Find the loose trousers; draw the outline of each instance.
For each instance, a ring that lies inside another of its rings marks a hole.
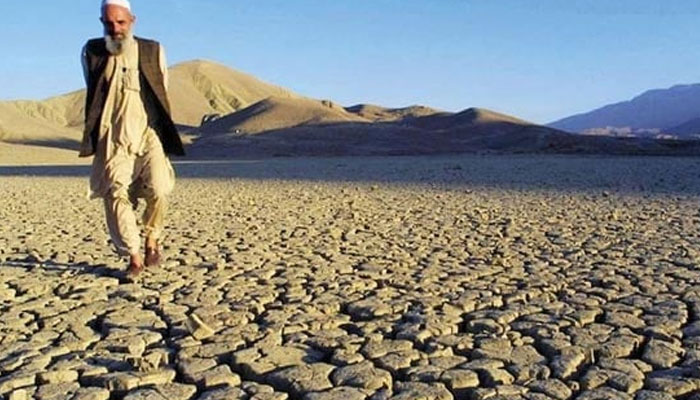
[[[159,240],[162,234],[168,203],[168,196],[174,188],[174,174],[171,164],[166,156],[156,135],[152,134],[146,141],[144,151],[140,154],[131,154],[127,151],[118,151],[109,162],[106,168],[105,175],[109,182],[108,192],[104,199],[105,212],[108,229],[112,241],[120,255],[129,255],[139,253],[141,248],[141,237],[135,213],[138,198],[144,198],[146,202],[146,208],[143,216],[144,234],[147,239]]]

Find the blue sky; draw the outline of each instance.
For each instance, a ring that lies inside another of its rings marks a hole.
[[[160,40],[166,47],[169,64],[195,59],[213,60],[308,96],[332,100],[347,106],[359,103],[371,103],[394,107],[422,104],[454,112],[473,106],[492,109],[540,123],[547,122],[635,96],[646,90],[700,81],[700,0],[285,0],[131,0],[137,19],[135,34]],[[0,0],[0,53],[0,99],[41,99],[83,87],[78,55],[86,38],[102,35],[99,20],[99,0],[44,0],[26,1]]]

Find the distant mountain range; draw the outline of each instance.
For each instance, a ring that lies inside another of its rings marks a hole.
[[[683,86],[670,89],[675,94],[676,106],[668,105],[666,91],[651,91],[630,102],[606,107],[590,114],[571,117],[548,126],[537,125],[512,116],[474,107],[455,113],[442,111],[420,105],[396,108],[365,104],[344,107],[332,101],[308,98],[281,87],[264,82],[252,76],[213,62],[198,60],[179,64],[170,68],[170,99],[174,118],[184,136],[188,154],[194,158],[292,156],[382,155],[440,154],[467,152],[520,152],[658,154],[700,153],[696,145],[650,139],[603,137],[565,133],[609,126],[616,115],[615,124],[632,136],[640,129],[658,129],[655,134],[662,132],[661,127],[674,126],[676,131],[692,135],[700,123],[700,116],[695,112],[700,86]],[[0,101],[0,164],[12,159],[14,163],[57,160],[53,153],[61,152],[60,162],[73,161],[82,135],[85,91],[81,90],[41,101]],[[640,109],[646,110],[642,120],[638,115]]]
[[[668,89],[657,89],[648,91],[630,100],[604,106],[589,112],[568,117],[548,124],[548,126],[570,132],[593,134],[602,134],[628,136],[692,138],[700,138],[700,84],[674,86]]]

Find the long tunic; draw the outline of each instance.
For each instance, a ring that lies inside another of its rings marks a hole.
[[[101,119],[97,150],[93,162],[89,193],[90,198],[113,196],[115,190],[128,190],[129,188],[114,188],[115,172],[121,170],[121,165],[136,157],[143,156],[146,151],[159,141],[156,133],[148,124],[148,112],[141,96],[141,78],[139,70],[139,49],[134,37],[129,37],[124,44],[124,50],[120,55],[110,55],[105,72],[109,81],[109,88]],[[163,74],[165,87],[168,88],[168,78],[164,52],[161,45],[159,57],[159,65]],[[171,165],[166,161],[170,173],[168,178],[171,182],[160,182],[166,186],[174,186],[174,176]],[[85,51],[83,49],[83,68],[87,82],[87,71]]]

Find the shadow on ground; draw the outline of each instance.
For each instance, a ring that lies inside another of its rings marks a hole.
[[[447,156],[346,157],[330,158],[275,158],[256,160],[173,160],[178,178],[335,182],[381,184],[417,184],[452,185],[507,189],[538,190],[573,190],[578,191],[603,190],[612,192],[700,194],[700,158],[694,157],[533,155],[483,155],[470,154]],[[75,177],[88,177],[90,165],[75,166],[12,166],[0,167],[0,176]]]
[[[51,260],[41,261],[34,259],[29,255],[24,258],[11,258],[0,263],[0,267],[21,268],[31,271],[36,268],[40,268],[44,271],[53,272],[73,272],[77,274],[88,274],[103,277],[109,277],[118,279],[122,283],[130,283],[132,279],[127,276],[125,269],[119,269],[103,264],[73,263],[61,263]]]
[[[80,141],[73,139],[64,138],[62,139],[46,139],[26,140],[22,142],[23,145],[36,146],[42,147],[62,149],[69,150],[74,150],[78,151],[80,147]]]

